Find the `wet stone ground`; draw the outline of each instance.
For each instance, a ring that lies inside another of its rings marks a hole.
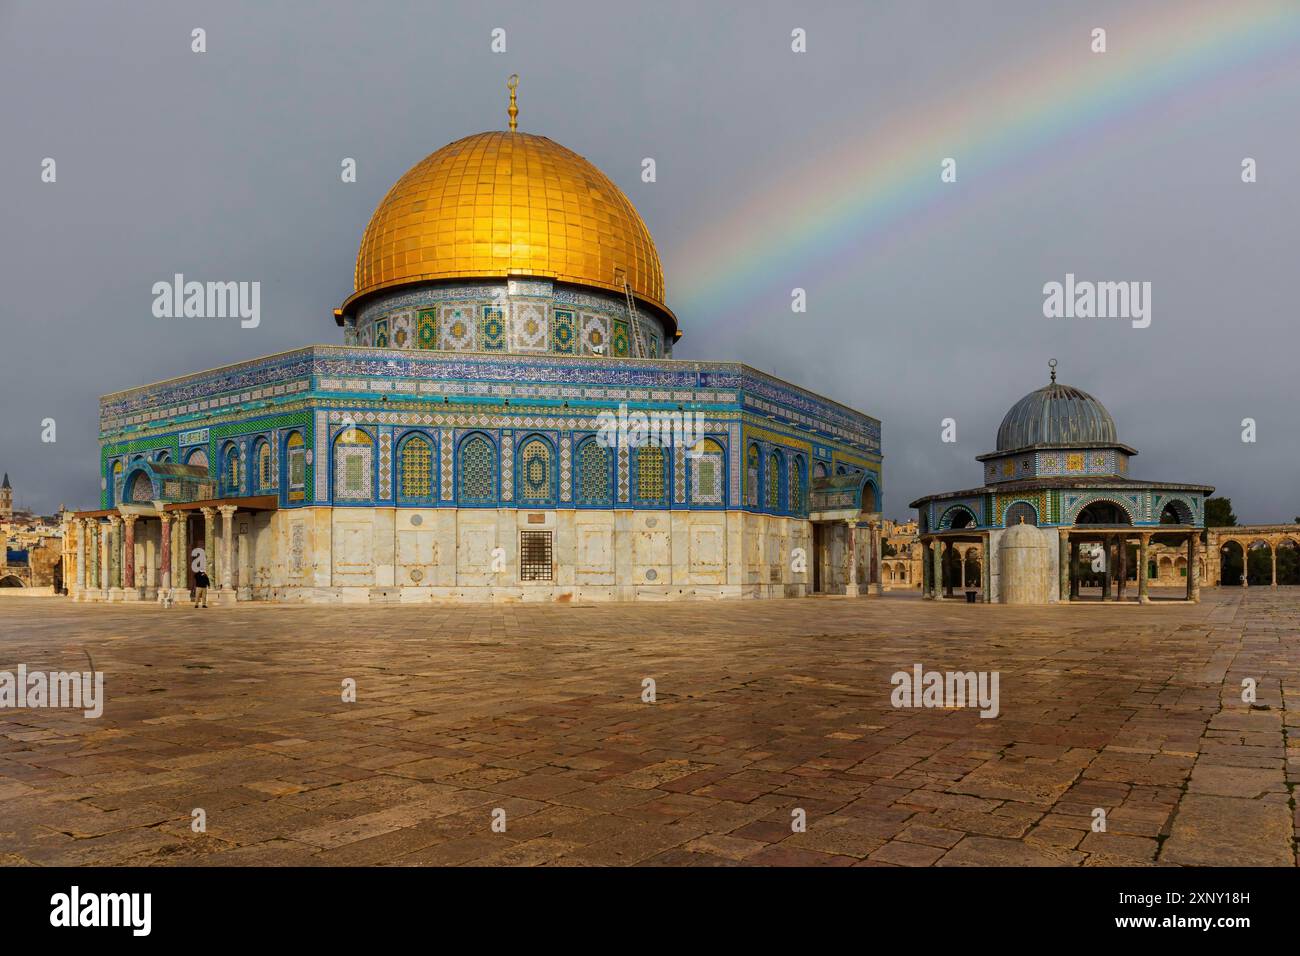
[[[1300,777],[1300,589],[1204,590],[1202,604],[1022,608],[925,602],[913,597],[600,606],[177,607],[80,605],[62,599],[0,598],[0,671],[97,669],[105,675],[106,705],[98,720],[69,709],[0,709],[0,864],[365,865],[1296,865],[1297,813],[1292,789]],[[894,708],[890,675],[919,663],[927,670],[999,672],[1000,714],[983,720],[974,708]],[[1256,683],[1254,704],[1241,699],[1246,678]],[[655,702],[642,701],[645,678],[655,681]],[[356,702],[341,700],[347,679],[355,680]],[[207,831],[194,833],[195,810],[202,810]]]

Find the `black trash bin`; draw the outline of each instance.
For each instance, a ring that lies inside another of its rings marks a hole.
[[[972,590],[968,590],[965,592],[966,598],[966,603],[971,604],[976,602],[977,591]]]

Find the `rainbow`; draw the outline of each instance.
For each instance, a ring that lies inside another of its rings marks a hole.
[[[910,119],[867,130],[845,142],[831,154],[780,178],[781,185],[761,188],[731,214],[708,224],[671,249],[679,308],[699,316],[743,316],[758,300],[787,302],[772,295],[777,283],[807,286],[809,277],[862,268],[864,251],[899,232],[941,224],[967,196],[992,197],[987,181],[992,175],[1003,190],[1023,184],[1046,147],[1075,142],[1074,162],[1118,133],[1140,134],[1136,122],[1158,108],[1167,112],[1185,105],[1203,109],[1206,99],[1223,101],[1283,57],[1300,51],[1300,4],[1293,0],[1200,0],[1169,4],[1161,13],[1102,24],[1076,21],[1080,56],[1042,55],[1007,65],[993,78],[912,113]],[[1106,26],[1109,54],[1095,55],[1088,51],[1092,25]],[[958,183],[940,182],[940,161],[950,155],[958,160]],[[1049,165],[1064,161],[1053,154]]]

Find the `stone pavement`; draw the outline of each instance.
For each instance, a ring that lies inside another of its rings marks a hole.
[[[1300,777],[1300,589],[1204,590],[1204,604],[1022,608],[923,602],[913,596],[691,604],[311,607],[256,605],[208,609],[81,605],[50,598],[0,598],[0,670],[84,670],[89,656],[106,677],[107,708],[97,721],[70,710],[0,709],[0,864],[788,865],[1296,865],[1297,816],[1291,789]],[[916,663],[928,670],[1000,672],[1000,715],[982,720],[975,709],[894,709],[890,676]],[[1245,677],[1258,682],[1254,706],[1240,699]],[[645,677],[656,681],[656,702],[641,701]],[[791,832],[795,809],[806,813],[807,832]],[[347,678],[356,680],[356,703],[340,699]],[[206,833],[190,829],[196,807],[206,814]],[[1105,811],[1106,832],[1092,831],[1095,809]],[[505,833],[491,828],[496,809],[505,810]]]

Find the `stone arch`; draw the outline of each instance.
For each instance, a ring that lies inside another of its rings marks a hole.
[[[1181,498],[1170,498],[1163,505],[1159,519],[1160,524],[1174,524],[1189,525],[1194,523],[1194,513],[1189,503]]]
[[[955,504],[946,509],[942,514],[939,521],[939,528],[944,529],[957,529],[979,525],[977,517],[967,505]]]
[[[22,588],[27,587],[25,583],[18,575],[7,574],[0,578],[0,588]]]
[[[123,485],[123,503],[136,503],[151,502],[157,498],[152,480],[143,468],[136,468],[128,473]]]
[[[878,485],[873,475],[868,472],[863,472],[863,482],[861,492],[861,513],[868,514],[881,512],[883,505],[882,496]]]
[[[1130,525],[1134,522],[1128,506],[1117,498],[1098,496],[1080,504],[1073,516],[1072,524],[1117,524]],[[1117,520],[1104,520],[1111,517]]]
[[[1295,585],[1300,585],[1300,537],[1295,537],[1284,535],[1276,541],[1275,553],[1277,557],[1277,584],[1290,586]]]

